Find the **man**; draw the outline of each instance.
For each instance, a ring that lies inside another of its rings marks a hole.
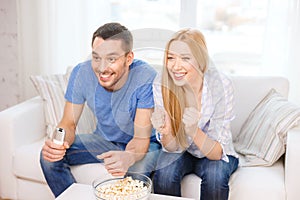
[[[57,127],[63,129],[66,133],[63,145],[59,145],[50,140],[45,141],[41,154],[40,160],[43,172],[50,188],[56,197],[72,184],[76,181],[72,175],[69,166],[81,164],[103,162],[108,172],[115,176],[124,175],[127,171],[131,171],[143,173],[149,176],[151,172],[155,169],[157,154],[160,145],[156,142],[150,119],[154,104],[152,93],[152,83],[156,73],[149,65],[142,61],[134,59],[134,55],[132,51],[133,41],[130,31],[125,27],[118,23],[108,23],[98,28],[93,35],[92,42],[92,60],[78,64],[72,71],[65,96],[66,102],[62,119]],[[76,125],[82,112],[85,102],[86,102],[96,116],[97,122],[96,129],[93,134],[79,134],[75,135]]]

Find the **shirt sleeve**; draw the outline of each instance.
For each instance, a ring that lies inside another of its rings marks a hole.
[[[82,90],[85,87],[81,87],[83,86],[83,83],[81,79],[81,76],[79,75],[80,67],[78,64],[72,71],[69,79],[67,89],[65,95],[65,99],[70,102],[76,104],[83,104],[85,101]]]
[[[219,83],[219,87],[213,93],[213,103],[215,107],[213,114],[209,122],[208,130],[207,131],[207,135],[211,138],[217,141],[221,144],[223,151],[222,159],[225,161],[228,161],[227,153],[227,149],[232,139],[231,129],[230,126],[231,122],[234,118],[234,112],[233,108],[234,104],[234,94],[233,85],[230,79],[229,79],[224,75],[220,74],[220,78],[221,82]]]
[[[137,104],[137,108],[153,108],[154,106],[153,94],[152,87],[152,83],[145,83],[145,84],[138,88],[137,94],[138,98]]]

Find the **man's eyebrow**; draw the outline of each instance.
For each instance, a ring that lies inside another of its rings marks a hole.
[[[118,57],[119,53],[115,52],[112,52],[108,54],[105,56],[117,55]]]
[[[108,54],[105,56],[118,55],[120,54],[116,52],[112,52]],[[95,55],[99,55],[96,51],[92,51],[92,54]]]

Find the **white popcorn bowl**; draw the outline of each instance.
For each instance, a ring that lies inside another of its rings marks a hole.
[[[113,177],[108,175],[105,177],[100,177],[94,180],[92,184],[96,198],[98,200],[148,200],[150,195],[152,186],[152,182],[150,178],[142,174],[138,173],[129,172],[123,177]],[[147,187],[146,188],[146,189],[138,192],[127,194],[129,195],[112,195],[101,193],[98,189],[102,187],[109,184],[113,184],[120,180],[121,180],[127,177],[132,177],[133,180],[138,180],[143,182],[143,186]]]

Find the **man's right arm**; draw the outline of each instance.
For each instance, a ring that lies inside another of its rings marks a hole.
[[[65,140],[65,142],[67,142],[69,146],[74,142],[75,136],[76,127],[79,120],[81,114],[83,110],[84,104],[74,104],[67,101],[66,102],[62,119],[58,125],[56,126],[64,129],[66,133]]]
[[[66,133],[65,135],[64,144],[62,145],[58,145],[51,141],[50,139],[46,141],[43,147],[42,152],[44,159],[48,161],[53,162],[61,160],[64,156],[67,148],[69,148],[73,143],[75,139],[75,134],[76,126],[79,120],[81,114],[83,110],[84,104],[75,104],[68,102],[66,102],[62,119],[60,123],[56,126],[64,129]]]

